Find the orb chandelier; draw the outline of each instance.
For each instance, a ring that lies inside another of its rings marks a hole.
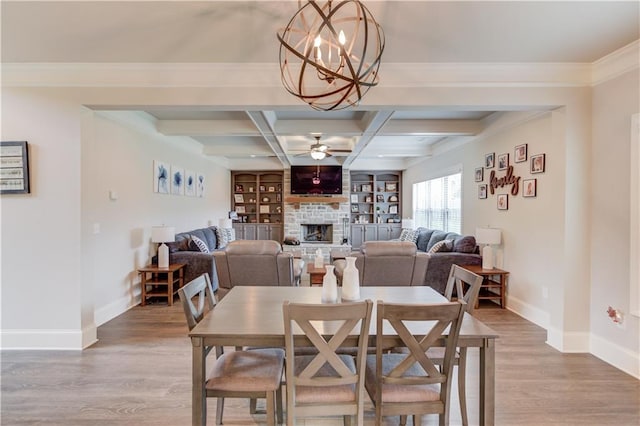
[[[383,30],[360,0],[348,0],[319,2],[312,0],[305,1],[299,0],[301,6],[283,30],[277,34],[280,45],[280,62],[281,78],[286,90],[317,110],[338,110],[358,105],[365,93],[379,82],[378,72],[385,43]]]

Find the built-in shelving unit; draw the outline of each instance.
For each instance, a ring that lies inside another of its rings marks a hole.
[[[272,239],[281,242],[283,237],[283,172],[275,171],[231,171],[232,197],[232,209],[238,215],[233,224],[238,239]]]

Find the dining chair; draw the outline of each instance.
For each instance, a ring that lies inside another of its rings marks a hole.
[[[351,425],[352,416],[356,416],[356,425],[362,425],[364,421],[364,366],[373,304],[371,300],[359,302],[332,304],[302,304],[285,301],[283,305],[284,328],[285,332],[287,407],[287,425],[291,426],[295,424],[298,417],[342,415],[344,424]],[[346,340],[354,329],[359,331],[357,338],[358,351],[355,357],[335,352],[344,344],[353,347],[353,343]],[[298,346],[311,346],[316,348],[318,353],[310,355],[294,355]],[[304,339],[294,335],[294,331],[298,328],[304,332]]]
[[[462,318],[464,314],[464,302],[460,301],[436,304],[394,304],[378,301],[376,317],[376,354],[367,356],[365,379],[365,387],[375,406],[376,424],[381,424],[383,416],[402,416],[413,415],[413,425],[419,425],[419,415],[432,413],[439,414],[439,425],[449,425],[449,416],[451,379],[454,353],[456,349]],[[439,346],[446,342],[443,367],[439,369],[428,353],[428,349],[433,346]],[[392,342],[383,340],[389,329],[384,330],[386,322],[390,325],[400,340]],[[407,348],[407,353],[383,353],[390,344],[394,346],[403,346]],[[416,321],[425,322],[424,324],[412,324]]]
[[[269,426],[275,425],[276,413],[278,423],[283,423],[281,383],[284,361],[284,350],[277,348],[254,349],[249,351],[236,351],[225,353],[221,347],[216,347],[216,358],[212,369],[205,382],[206,397],[217,398],[216,413],[216,424],[222,424],[224,405],[224,398],[265,398],[267,422]],[[214,309],[217,302],[212,290],[208,275],[203,274],[182,287],[178,292],[190,331],[194,328],[210,310]],[[208,348],[207,353],[212,349]]]

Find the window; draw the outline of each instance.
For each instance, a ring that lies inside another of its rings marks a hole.
[[[422,227],[441,230],[451,232],[461,233],[461,173],[456,173],[451,175],[413,184],[413,216],[416,227]]]

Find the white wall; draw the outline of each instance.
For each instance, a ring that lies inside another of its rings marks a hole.
[[[31,195],[2,196],[2,348],[48,348],[81,349],[96,340],[96,326],[114,317],[137,303],[139,296],[139,280],[134,270],[148,261],[153,252],[149,242],[151,226],[165,223],[176,227],[177,232],[207,225],[226,215],[229,208],[230,177],[228,170],[203,157],[196,146],[177,144],[157,134],[150,125],[125,113],[94,114],[64,90],[2,88],[2,140],[27,140],[30,146]],[[152,164],[155,159],[206,173],[206,192],[204,198],[153,194]],[[109,200],[108,190],[116,190],[118,200]],[[101,232],[94,234],[94,224],[98,224]]]
[[[591,319],[591,351],[607,361],[612,359],[624,370],[636,376],[640,376],[640,329],[639,318],[629,314],[630,232],[630,206],[629,201],[631,173],[630,168],[630,139],[631,117],[639,112],[640,75],[637,69],[593,88],[593,169],[590,183],[593,189],[592,194],[591,255],[593,260],[590,272],[592,287]],[[616,325],[607,315],[608,305],[626,314],[622,325]]]

